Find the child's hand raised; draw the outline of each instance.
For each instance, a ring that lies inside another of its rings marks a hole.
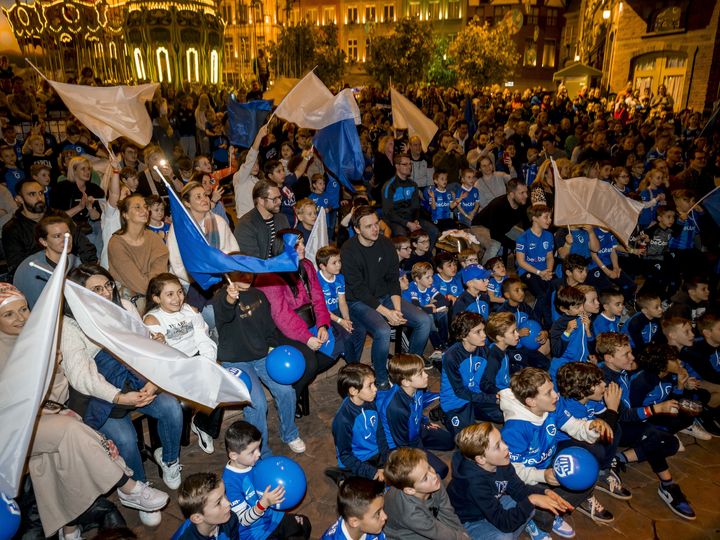
[[[604,395],[604,401],[608,409],[617,412],[620,404],[622,393],[620,386],[616,382],[611,382],[606,388]]]
[[[568,323],[566,327],[565,333],[568,334],[572,333],[574,331],[578,328],[578,323],[576,319],[571,319]]]
[[[275,505],[283,502],[285,498],[285,490],[284,486],[278,485],[275,489],[271,490],[269,484],[265,489],[263,494],[260,500],[260,505],[266,509]]]

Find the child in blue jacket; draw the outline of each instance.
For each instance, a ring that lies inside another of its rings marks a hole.
[[[574,287],[564,287],[559,290],[555,299],[555,304],[561,315],[552,325],[550,331],[551,350],[552,358],[549,370],[550,375],[554,381],[558,369],[566,363],[573,361],[587,361],[589,353],[588,344],[588,335],[590,331],[590,319],[584,312],[585,294]]]

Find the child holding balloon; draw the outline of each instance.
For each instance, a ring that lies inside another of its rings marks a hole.
[[[557,432],[560,428],[574,439],[590,443],[596,442],[601,436],[608,438],[612,436],[612,431],[604,421],[597,419],[590,421],[559,414],[557,410],[558,396],[547,372],[536,368],[525,368],[511,376],[510,388],[500,391],[500,407],[506,420],[501,434],[509,449],[511,460],[519,477],[528,485],[543,484],[553,487],[554,491],[583,513],[594,519],[597,514],[602,515],[604,523],[613,519],[611,513],[603,508],[592,495],[594,481],[585,490],[573,491],[562,487],[553,470],[553,459],[557,451]],[[574,530],[562,517],[538,511],[535,518],[542,530],[549,530],[561,537],[570,538],[574,536]]]
[[[261,433],[255,426],[244,421],[236,421],[226,430],[225,439],[228,461],[223,474],[227,495],[232,510],[238,518],[240,525],[239,540],[264,540],[292,538],[310,539],[311,525],[309,519],[303,515],[288,513],[273,508],[285,500],[286,494],[285,487],[279,485],[273,489],[269,486],[256,486],[253,482],[253,469],[260,458],[260,449],[262,441]]]

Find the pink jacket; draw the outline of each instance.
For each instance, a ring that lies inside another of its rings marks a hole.
[[[330,327],[331,319],[325,303],[324,295],[318,280],[315,268],[309,260],[304,259],[300,262],[304,267],[308,277],[312,299],[308,298],[305,288],[298,278],[297,297],[294,297],[290,288],[284,280],[278,274],[257,274],[254,286],[266,295],[270,305],[272,317],[280,331],[287,337],[305,344],[313,336],[307,328],[306,323],[296,314],[294,310],[305,304],[312,302],[317,326],[323,326]]]

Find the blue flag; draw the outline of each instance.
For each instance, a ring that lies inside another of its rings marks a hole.
[[[355,190],[351,183],[352,180],[358,180],[362,179],[365,163],[357,130],[353,119],[347,119],[335,123],[317,131],[313,139],[314,145],[321,157],[325,167],[335,175],[340,183],[354,194]]]
[[[719,227],[720,225],[720,189],[715,188],[707,197],[701,204],[704,209],[714,220]]]
[[[232,145],[247,148],[251,147],[260,127],[263,125],[272,108],[273,104],[273,100],[258,100],[242,103],[230,98],[227,103],[227,109],[229,113],[229,121],[230,133],[229,140]]]
[[[283,253],[270,259],[265,260],[242,255],[229,255],[208,244],[207,240],[186,210],[172,188],[168,185],[168,194],[174,229],[180,253],[186,270],[201,287],[206,290],[222,280],[222,274],[235,271],[255,273],[285,272],[296,271],[298,267],[298,256],[295,250],[297,235],[287,234],[283,237],[285,247]]]

